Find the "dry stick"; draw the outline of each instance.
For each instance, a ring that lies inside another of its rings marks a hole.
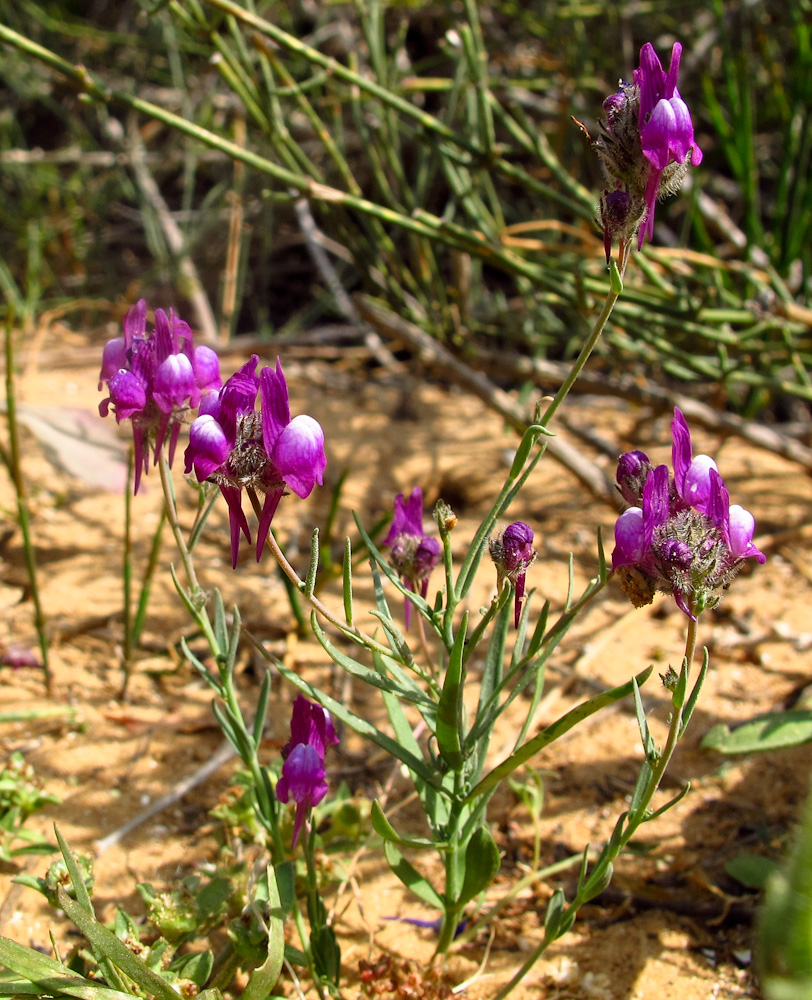
[[[365,346],[383,367],[398,370],[402,366],[371,327],[362,321],[351,297],[345,290],[325,249],[323,235],[318,229],[307,198],[300,198],[293,203],[299,225],[306,242],[312,260],[329,290],[337,307],[347,321],[361,329]]]
[[[531,422],[522,407],[508,394],[493,384],[485,375],[470,368],[416,325],[402,318],[366,296],[356,296],[355,300],[362,317],[389,337],[404,341],[419,354],[421,360],[441,370],[455,382],[481,399],[513,428],[522,434]],[[545,438],[548,453],[578,478],[594,496],[609,503],[616,508],[618,495],[611,481],[597,465],[584,457],[578,450],[560,437]]]
[[[225,741],[210,759],[191,775],[177,783],[170,791],[152,803],[142,812],[131,819],[120,828],[95,842],[95,848],[97,856],[119,843],[125,836],[152,817],[177,802],[196,787],[205,781],[237,753],[230,743]]]
[[[154,209],[170,250],[178,259],[179,272],[183,282],[182,291],[189,299],[193,307],[202,340],[211,346],[218,343],[218,334],[215,319],[207,296],[198,276],[196,268],[186,249],[184,238],[146,164],[144,147],[133,117],[128,128],[128,138],[131,166],[141,193]]]
[[[812,470],[812,449],[793,438],[776,430],[745,419],[735,414],[718,412],[708,405],[688,396],[659,387],[649,382],[642,384],[634,377],[625,375],[610,377],[593,372],[583,372],[580,377],[580,390],[598,395],[619,396],[636,404],[650,405],[662,413],[677,405],[690,421],[719,434],[736,436],[756,446],[796,462],[806,469]],[[567,374],[568,366],[559,362],[515,356],[507,356],[503,353],[478,349],[472,359],[475,365],[518,378],[538,377],[558,383]]]

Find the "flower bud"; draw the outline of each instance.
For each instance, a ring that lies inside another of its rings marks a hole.
[[[647,455],[641,451],[631,451],[621,455],[618,461],[616,479],[621,493],[626,502],[634,506],[640,505],[645,484],[652,467]]]

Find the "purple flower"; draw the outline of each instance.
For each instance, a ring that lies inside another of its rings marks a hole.
[[[288,387],[278,358],[275,369],[266,366],[257,376],[258,356],[254,355],[241,369],[229,378],[218,394],[210,393],[202,398],[198,417],[192,423],[185,458],[186,473],[194,471],[199,483],[208,480],[217,484],[229,508],[232,562],[236,568],[241,532],[250,543],[250,531],[242,507],[242,489],[246,487],[265,495],[258,526],[256,556],[260,559],[277,506],[288,488],[303,498],[309,496],[315,485],[322,485],[326,463],[323,428],[312,417],[301,415],[290,419]],[[258,396],[260,400],[260,412],[255,411]]]
[[[320,804],[328,790],[324,761],[327,748],[339,742],[329,712],[298,694],[294,702],[291,724],[291,739],[281,751],[285,759],[276,788],[276,795],[280,802],[287,803],[292,799],[297,804],[292,841],[292,848],[296,846],[302,827],[313,806]]]
[[[189,410],[197,407],[203,394],[221,386],[218,358],[214,351],[204,345],[194,348],[191,328],[171,310],[169,316],[161,309],[156,309],[154,330],[146,333],[146,301],[142,299],[126,313],[123,324],[124,336],[111,339],[104,348],[100,375],[99,390],[106,382],[109,394],[99,405],[100,414],[105,417],[112,405],[118,423],[126,419],[132,420],[135,459],[134,492],[138,492],[141,476],[149,468],[149,443],[152,438],[156,464],[168,433],[169,437],[168,460],[172,462],[183,416]]]
[[[37,668],[41,667],[41,663],[38,657],[30,648],[13,643],[0,649],[0,666],[9,666],[16,670],[22,667],[28,667]]]
[[[500,591],[504,581],[508,580],[514,587],[515,594],[514,603],[514,626],[518,627],[525,588],[526,571],[535,559],[535,553],[533,548],[534,534],[529,525],[524,522],[518,521],[508,526],[504,532],[489,541],[489,553],[497,569],[497,587]]]
[[[672,424],[672,454],[673,476],[665,464],[652,469],[642,452],[625,453],[619,461],[618,480],[625,497],[636,504],[620,515],[615,526],[615,548],[612,555],[613,568],[625,592],[636,607],[650,603],[657,590],[671,592],[680,608],[692,618],[719,601],[716,591],[727,588],[746,557],[753,557],[762,564],[767,558],[752,542],[756,522],[751,514],[738,505],[731,505],[729,495],[713,459],[706,455],[693,456],[690,432],[682,412],[676,407]],[[644,476],[642,491],[638,491],[640,476]]]
[[[441,553],[441,545],[438,540],[426,535],[423,530],[423,495],[420,487],[415,487],[407,500],[402,493],[395,498],[393,519],[388,533],[382,544],[391,548],[390,561],[408,589],[420,593],[425,598],[428,588],[428,578],[438,561]],[[404,614],[406,629],[410,626],[411,605],[407,600]]]
[[[640,52],[640,65],[633,73],[633,84],[621,84],[620,90],[604,101],[605,120],[601,124],[601,134],[595,144],[612,188],[601,197],[601,219],[608,260],[613,239],[624,245],[638,230],[638,250],[647,238],[652,239],[657,198],[679,191],[689,166],[701,163],[702,153],[695,140],[691,115],[676,86],[683,47],[678,42],[673,45],[668,72],[664,70],[651,43],[645,43]]]

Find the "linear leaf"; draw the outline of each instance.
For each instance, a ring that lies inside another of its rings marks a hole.
[[[391,842],[385,842],[384,847],[386,858],[393,872],[411,891],[425,902],[441,910],[445,908],[442,898],[427,879],[418,872],[414,867]]]
[[[609,705],[632,694],[635,681],[640,687],[647,680],[654,667],[649,667],[627,683],[610,690],[577,706],[549,726],[490,772],[467,796],[466,803],[489,790],[533,756],[589,716]]]
[[[123,941],[102,925],[80,905],[69,897],[61,886],[57,891],[59,905],[92,945],[94,952],[104,956],[143,989],[148,993],[160,1000],[177,1000],[177,994],[167,981],[147,967],[145,963],[133,954]]]
[[[0,964],[29,982],[15,984],[0,982],[0,996],[20,995],[34,992],[38,995],[58,995],[62,994],[84,1000],[133,1000],[131,995],[85,979],[69,971],[64,965],[43,954],[4,937],[0,937]],[[28,983],[32,983],[36,989],[29,988]]]

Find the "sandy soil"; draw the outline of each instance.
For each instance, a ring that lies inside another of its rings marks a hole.
[[[699,749],[700,738],[718,721],[733,723],[795,701],[811,678],[808,539],[803,532],[783,543],[773,535],[809,522],[812,484],[794,465],[731,440],[721,442],[696,434],[698,447],[715,455],[733,497],[753,511],[770,556],[767,565],[738,577],[718,612],[705,616],[699,637],[712,651],[712,669],[688,735],[679,750],[662,795],[672,795],[687,780],[692,790],[679,806],[642,831],[637,851],[620,861],[612,887],[530,973],[514,996],[609,1000],[689,1000],[759,996],[749,960],[756,896],[725,873],[725,863],[744,851],[779,856],[805,791],[810,759],[808,747],[732,760]],[[93,486],[53,462],[85,470],[97,464],[40,432],[26,435],[25,470],[30,487],[43,602],[53,636],[54,697],[45,699],[41,673],[31,669],[0,671],[3,712],[57,705],[74,710],[74,720],[44,719],[2,725],[3,751],[21,750],[61,802],[30,822],[46,834],[55,818],[74,850],[96,854],[96,906],[108,918],[117,903],[143,913],[135,882],[169,883],[216,855],[216,824],[207,813],[229,786],[233,759],[201,786],[99,855],[94,842],[118,828],[211,757],[223,742],[210,709],[211,695],[175,651],[188,626],[166,570],[171,555],[168,535],[128,703],[117,700],[120,684],[122,495]],[[459,552],[501,482],[515,437],[480,402],[441,387],[335,366],[288,362],[293,412],[309,411],[327,427],[330,483],[351,463],[339,519],[339,536],[351,529],[351,508],[371,523],[391,506],[393,495],[420,482],[430,503],[442,494],[460,517],[454,538]],[[568,734],[532,763],[544,776],[545,805],[538,831],[543,866],[605,839],[625,806],[643,753],[630,705],[622,704]],[[547,691],[534,726],[543,726],[600,688],[620,684],[652,662],[659,673],[681,658],[684,619],[666,598],[643,610],[633,610],[613,583],[580,622],[549,670]],[[332,899],[345,964],[347,997],[360,995],[359,962],[414,960],[424,970],[433,950],[433,932],[382,919],[390,915],[431,917],[390,874],[373,845],[355,856],[340,897]],[[536,528],[539,558],[527,582],[559,609],[565,599],[568,555],[573,552],[576,582],[581,586],[596,569],[594,530],[600,524],[610,538],[613,512],[592,500],[565,471],[545,460],[511,514]],[[224,504],[212,519],[200,549],[199,565],[205,585],[217,584],[277,654],[351,698],[371,717],[382,712],[377,699],[331,677],[320,646],[294,638],[285,592],[269,560],[256,567],[247,550],[236,573],[230,572]],[[572,870],[527,887],[492,925],[489,957],[465,996],[492,998],[538,939],[546,901],[557,884],[572,889]],[[54,340],[20,381],[20,396],[29,412],[66,429],[97,406],[97,366],[73,366]],[[10,486],[0,480],[0,516],[6,536],[0,566],[0,641],[33,645],[32,612]],[[15,869],[43,874],[48,860],[34,857],[0,875],[0,932],[27,944],[47,947],[49,926],[63,936],[66,924],[33,892],[10,883]],[[573,402],[573,413],[621,450],[641,446],[657,459],[669,460],[668,422],[582,397]],[[493,802],[491,817],[503,854],[502,870],[488,897],[495,899],[529,871],[535,828],[516,795],[506,788]],[[390,805],[405,796],[399,775],[349,737],[332,755],[331,781],[346,780],[359,799],[372,800],[386,786]],[[326,488],[306,501],[285,500],[275,522],[301,565],[312,525],[324,521],[330,497]],[[160,493],[154,474],[135,503],[137,559],[143,560],[158,516]],[[446,982],[459,983],[477,974],[489,941],[488,932],[450,958]],[[271,709],[266,753],[275,754],[287,737],[291,691],[277,687]],[[656,740],[663,740],[668,706],[659,682],[649,682],[642,696]],[[241,656],[241,686],[246,706],[257,696],[258,667],[248,649]],[[494,739],[494,759],[508,750],[519,716],[512,713]],[[495,580],[484,565],[472,608],[486,601]],[[122,472],[98,459],[103,478],[114,484]],[[177,470],[177,494],[188,504],[192,497]],[[327,590],[324,599],[340,607],[340,596]],[[369,596],[361,579],[358,600]],[[409,824],[408,804],[398,822]]]

